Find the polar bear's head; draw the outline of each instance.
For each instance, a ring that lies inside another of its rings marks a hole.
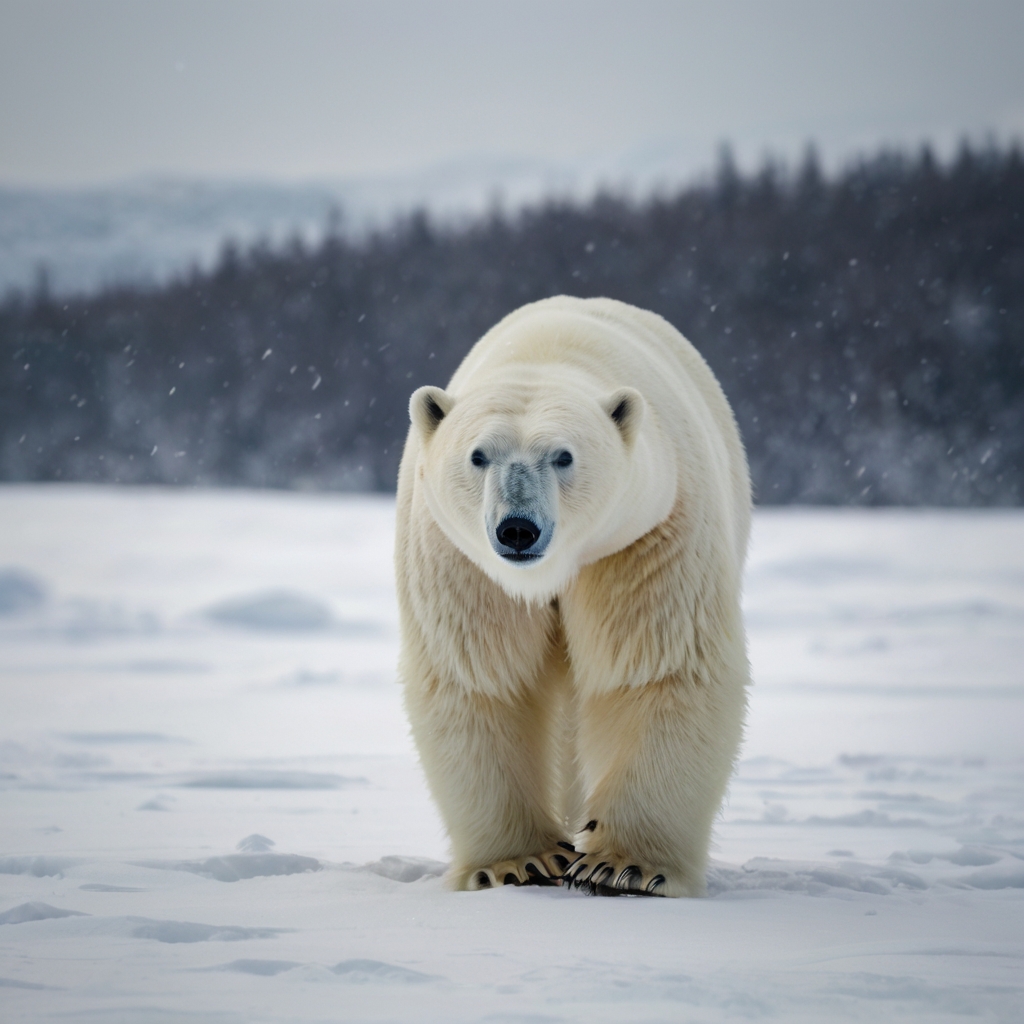
[[[651,509],[643,494],[631,493],[637,483],[637,460],[649,461],[649,447],[640,443],[646,405],[641,393],[628,386],[602,393],[571,381],[553,380],[539,369],[521,368],[515,382],[494,383],[454,395],[436,387],[420,387],[411,397],[410,416],[422,443],[415,471],[431,515],[452,542],[511,595],[538,601],[556,594],[582,566],[623,547],[641,535],[668,512],[668,508]]]

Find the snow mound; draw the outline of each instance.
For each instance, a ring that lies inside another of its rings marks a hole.
[[[280,685],[284,687],[325,686],[335,685],[343,681],[344,676],[336,671],[312,671],[303,669],[290,674],[280,680]]]
[[[66,858],[38,856],[16,856],[0,858],[0,874],[19,875],[30,875],[36,877],[43,877],[62,876],[65,869],[75,865],[77,861]]]
[[[16,568],[0,568],[0,615],[9,615],[41,606],[46,600],[46,589],[36,577]]]
[[[151,811],[166,812],[171,810],[170,804],[174,799],[162,794],[158,794],[140,804],[136,809],[140,811]]]
[[[447,868],[446,864],[429,858],[392,855],[383,857],[377,861],[366,864],[363,869],[394,881],[406,883],[443,875]]]
[[[732,892],[759,890],[781,891],[813,895],[823,895],[835,890],[845,890],[888,896],[897,886],[908,890],[925,890],[929,885],[915,873],[898,868],[877,866],[848,861],[835,865],[810,862],[800,862],[758,857],[737,868],[715,863],[709,868],[707,878],[708,894],[714,896]]]
[[[57,908],[42,902],[34,901],[16,906],[5,912],[0,914],[0,925],[14,924],[75,916],[90,916],[81,912]]]
[[[999,854],[983,848],[974,846],[965,846],[951,854],[939,855],[943,859],[960,866],[985,867],[999,862],[1001,858]]]
[[[198,923],[167,920],[149,920],[135,917],[132,921],[139,922],[131,934],[136,938],[149,939],[164,943],[192,943],[208,941],[241,941],[253,939],[269,939],[285,933],[290,929],[270,928],[257,928],[234,926],[217,926]]]
[[[335,774],[298,771],[257,770],[239,770],[208,773],[194,776],[179,784],[186,788],[219,789],[245,789],[328,790],[344,788],[353,785],[366,785],[367,779],[360,777],[348,777]]]
[[[871,809],[865,809],[858,812],[835,816],[813,815],[806,819],[806,824],[824,826],[838,826],[858,828],[919,828],[926,827],[927,823],[921,818],[894,818],[885,812],[881,812]]]
[[[288,875],[322,870],[323,865],[314,858],[291,854],[257,853],[242,853],[209,858],[199,861],[157,861],[137,862],[136,866],[188,872],[224,882],[233,882],[250,878]]]
[[[121,731],[117,732],[72,732],[62,734],[61,738],[69,742],[82,745],[146,745],[170,743],[174,744],[187,743],[188,741],[161,733],[153,732],[142,732]]]
[[[1024,864],[1003,864],[991,867],[949,880],[949,884],[961,887],[986,890],[1013,889],[1024,889]]]
[[[793,861],[761,857],[755,858],[738,867],[714,862],[708,872],[708,893],[713,896],[739,891],[768,890],[791,892],[817,896],[843,890],[886,896],[898,891],[922,891],[938,888],[997,890],[1024,887],[1024,863],[1016,854],[978,847],[962,847],[955,852],[935,854],[915,851],[891,854],[886,865],[868,864],[849,859],[835,864]],[[949,865],[981,869],[949,874]],[[917,871],[900,865],[912,864]]]
[[[240,959],[209,969],[213,970],[234,972],[267,977],[273,976],[303,965],[295,961],[252,959]]]
[[[81,891],[113,893],[135,893],[149,891],[141,887],[113,885],[101,883],[89,883],[78,886]]]
[[[240,840],[236,847],[236,850],[247,853],[261,853],[268,852],[276,845],[274,841],[257,833],[254,833]]]
[[[60,637],[70,642],[86,642],[123,637],[153,636],[159,634],[162,628],[160,618],[150,610],[130,607],[118,602],[85,597],[77,597],[58,603],[34,624],[33,631],[40,636]]]
[[[251,595],[230,599],[208,608],[204,613],[207,618],[222,624],[257,630],[277,630],[286,631],[326,629],[333,624],[333,617],[329,608],[317,599],[287,590],[273,590]]]
[[[859,579],[883,578],[892,573],[892,566],[885,562],[867,557],[853,558],[820,556],[816,557],[799,557],[771,563],[761,566],[758,571],[767,576],[775,576],[807,584],[840,584]]]
[[[359,983],[376,982],[413,984],[441,980],[437,977],[399,966],[369,959],[351,959],[339,963],[330,969],[335,974],[343,977],[348,981]]]

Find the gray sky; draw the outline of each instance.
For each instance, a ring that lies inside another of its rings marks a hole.
[[[479,2],[191,0],[0,0],[0,183],[46,185],[102,182],[143,174],[289,179],[408,173],[435,163],[468,159],[527,159],[579,165],[659,163],[685,174],[711,163],[716,145],[727,138],[748,163],[768,150],[792,157],[811,138],[833,159],[887,142],[917,143],[928,138],[947,148],[963,134],[1024,137],[1024,2],[916,0],[778,0],[774,2]]]

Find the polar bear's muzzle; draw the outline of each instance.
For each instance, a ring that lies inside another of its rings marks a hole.
[[[544,478],[551,473],[546,464],[546,459],[532,465],[522,458],[515,458],[508,462],[498,463],[492,467],[492,488],[488,503],[490,507],[487,517],[489,540],[494,551],[504,561],[518,563],[536,562],[546,553],[553,533],[554,523],[551,511],[550,481]]]

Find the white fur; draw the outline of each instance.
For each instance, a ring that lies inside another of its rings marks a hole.
[[[505,318],[474,346],[446,389],[421,389],[412,396],[410,430],[399,476],[396,562],[402,631],[401,668],[410,720],[424,768],[452,840],[452,885],[471,888],[484,870],[499,881],[570,837],[591,858],[619,869],[636,864],[646,879],[663,874],[662,895],[701,894],[711,829],[740,744],[749,675],[738,600],[750,517],[750,486],[744,453],[728,403],[702,357],[673,327],[655,315],[618,302],[560,297],[526,306]],[[532,563],[509,562],[494,549],[495,522],[512,513],[510,493],[544,526],[545,554]],[[568,469],[552,461],[559,451],[572,454]],[[487,453],[486,466],[473,465],[473,452]]]

